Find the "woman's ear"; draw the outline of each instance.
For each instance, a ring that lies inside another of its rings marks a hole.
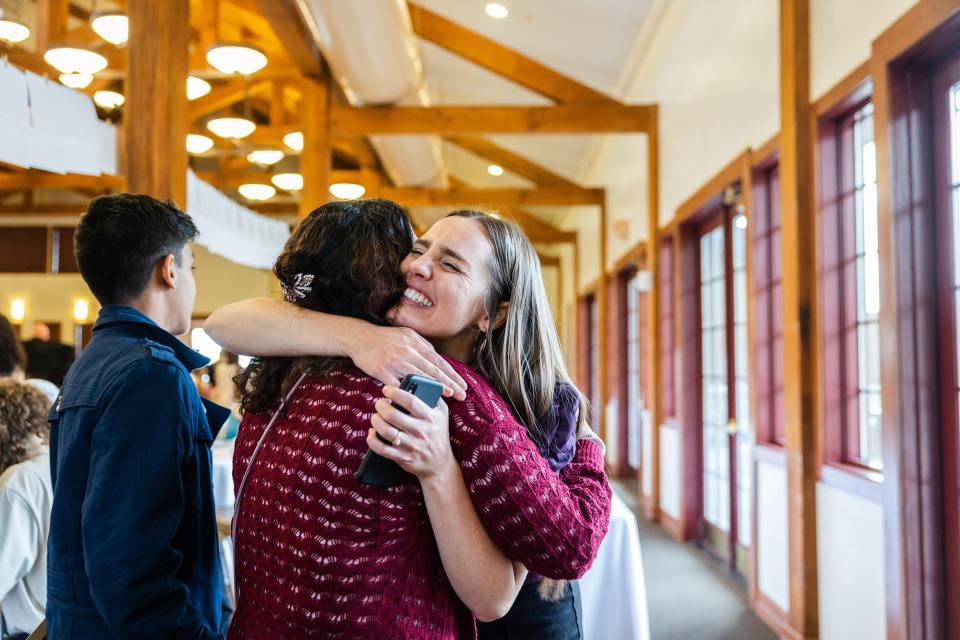
[[[506,320],[508,308],[509,308],[509,302],[505,302],[500,305],[494,320],[493,329],[497,329],[501,327]],[[489,315],[486,315],[479,320],[478,325],[481,332],[487,332],[489,327]]]

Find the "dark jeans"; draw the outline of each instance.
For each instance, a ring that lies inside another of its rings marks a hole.
[[[479,640],[579,640],[583,637],[581,601],[579,585],[577,581],[567,583],[559,600],[555,601],[543,601],[537,592],[540,583],[524,585],[521,589],[515,602],[506,616],[490,623],[477,623]]]

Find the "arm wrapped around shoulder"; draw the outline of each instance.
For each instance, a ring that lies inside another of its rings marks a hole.
[[[512,559],[523,563],[530,571],[551,579],[576,579],[584,574],[592,562],[609,525],[611,490],[604,470],[602,450],[592,441],[580,441],[574,458],[558,477],[503,402],[488,389],[478,389],[473,380],[467,380],[473,392],[466,401],[450,403],[451,442],[478,515],[494,542]]]

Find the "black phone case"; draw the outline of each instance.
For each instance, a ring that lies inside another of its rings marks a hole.
[[[380,487],[390,487],[398,485],[407,473],[396,463],[368,450],[355,474],[356,479],[363,484]],[[432,379],[411,374],[406,376],[401,383],[400,389],[412,393],[429,407],[435,408],[442,394],[442,384]],[[404,409],[398,406],[397,409],[405,413]],[[382,439],[387,445],[389,443]]]

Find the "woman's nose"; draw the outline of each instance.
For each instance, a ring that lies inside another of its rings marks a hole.
[[[431,273],[431,262],[425,254],[424,255],[414,256],[409,264],[409,273],[425,278],[429,277]]]

